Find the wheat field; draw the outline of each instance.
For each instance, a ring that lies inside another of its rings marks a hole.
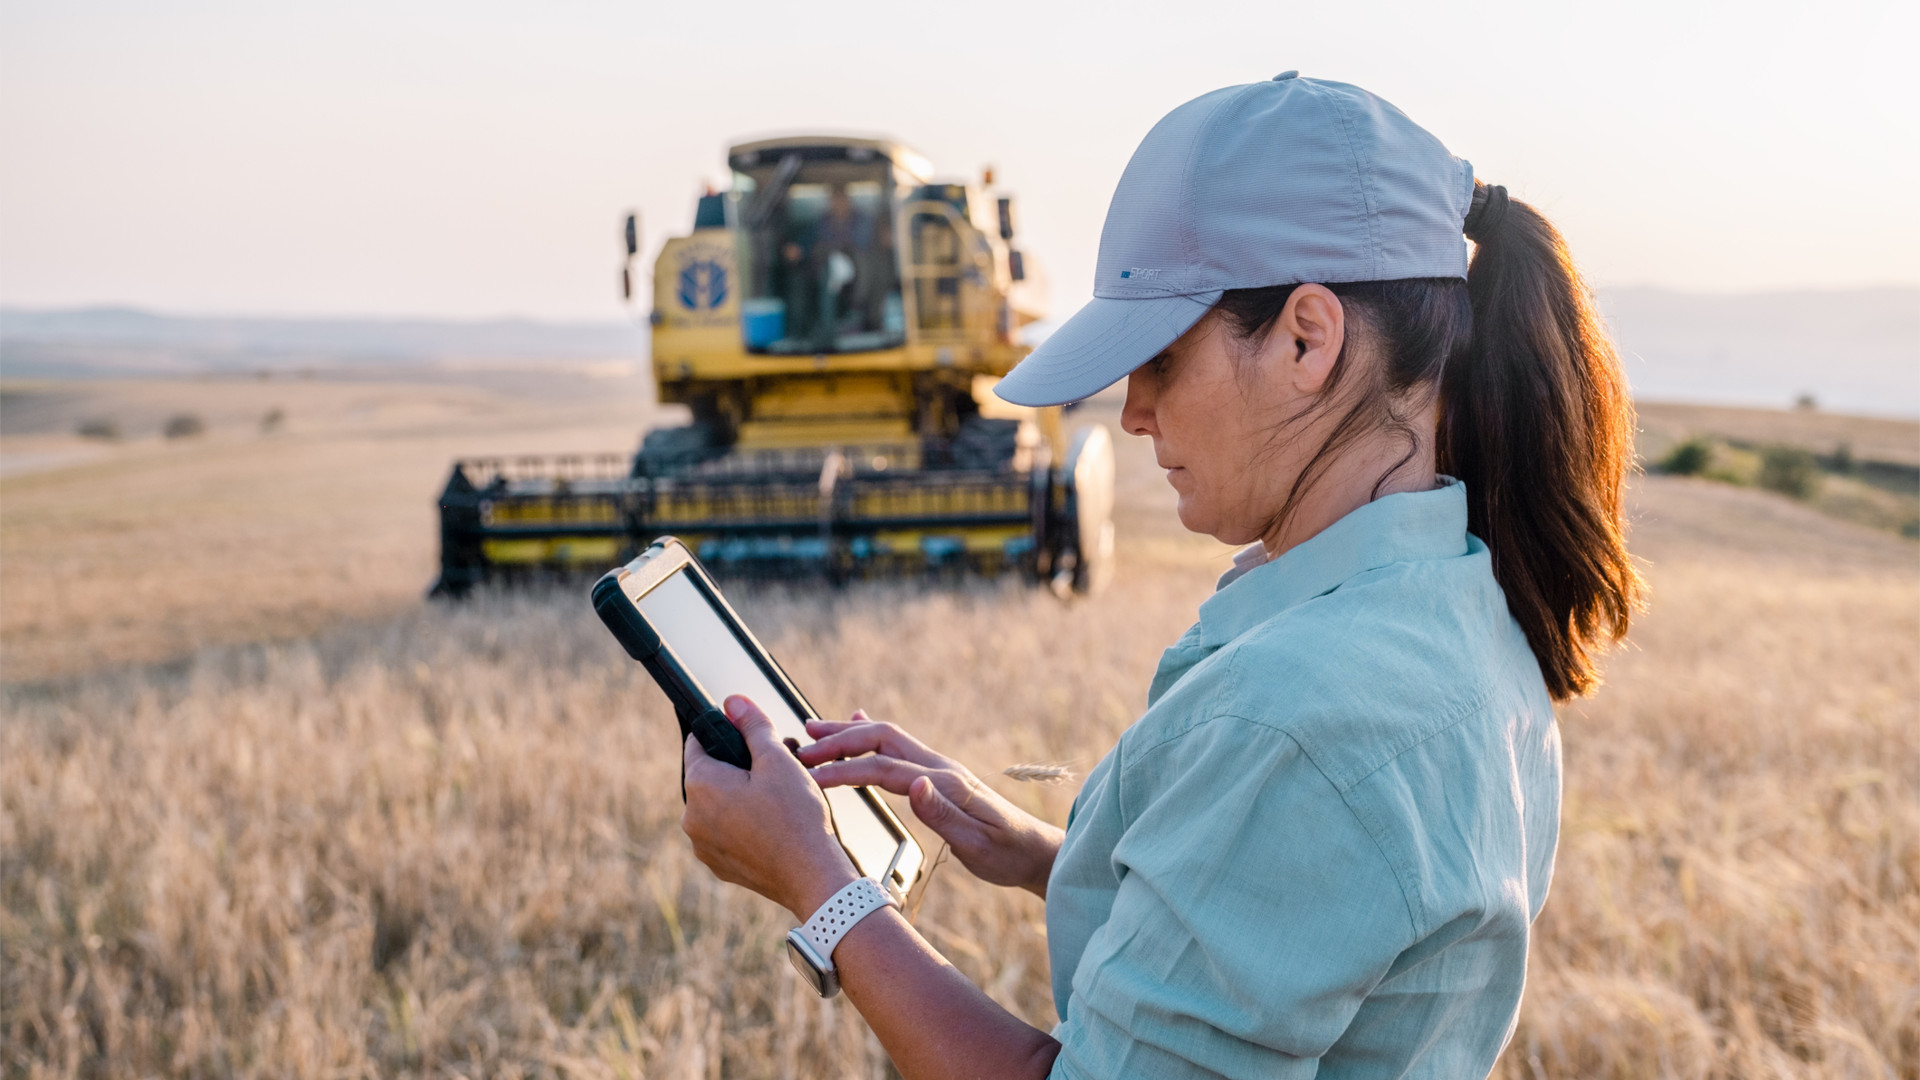
[[[105,630],[5,619],[8,606],[57,607],[27,569],[74,552],[23,540],[54,504],[51,474],[0,484],[0,531],[14,535],[0,579],[0,642],[17,657],[0,689],[0,1070],[13,1077],[833,1077],[890,1075],[884,1054],[845,1002],[816,1001],[785,966],[785,912],[708,877],[678,832],[677,750],[665,701],[597,624],[578,586],[488,594],[461,606],[427,605],[374,583],[313,627],[255,642],[232,620],[181,629],[173,650],[114,656]],[[1566,816],[1554,888],[1538,928],[1523,1013],[1500,1077],[1920,1077],[1920,548],[1762,492],[1657,476],[1634,485],[1635,539],[1655,600],[1596,697],[1565,707]],[[1073,790],[1000,777],[1014,762],[1072,762],[1084,773],[1138,713],[1157,653],[1187,625],[1226,553],[1178,532],[1151,466],[1123,442],[1120,574],[1107,594],[1069,605],[1012,583],[741,589],[742,611],[824,712],[868,711],[904,723],[1037,813],[1062,822]],[[1042,904],[1028,894],[984,887],[950,863],[938,871],[917,924],[969,977],[1034,1024],[1051,1024]],[[431,559],[395,546],[373,563],[412,568]],[[187,583],[218,591],[222,572],[204,560]],[[430,459],[445,441],[436,428],[415,457]],[[242,602],[270,606],[253,585],[235,586]]]

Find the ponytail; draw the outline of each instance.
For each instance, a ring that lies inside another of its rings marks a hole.
[[[1438,385],[1437,466],[1465,483],[1470,531],[1490,548],[1494,573],[1557,701],[1588,693],[1598,685],[1597,654],[1624,636],[1645,588],[1625,548],[1623,484],[1633,460],[1634,416],[1620,364],[1591,296],[1557,230],[1530,206],[1508,198],[1504,189],[1477,183],[1465,231],[1478,244],[1467,279],[1416,279],[1325,284],[1367,328],[1382,362],[1346,380],[1345,352],[1325,395],[1348,406],[1299,477],[1280,512],[1282,521],[1324,471],[1329,458],[1366,428],[1405,429],[1405,411],[1394,406]],[[1296,284],[1227,291],[1215,307],[1238,337],[1253,341],[1271,331]]]
[[[1634,416],[1620,364],[1591,296],[1557,230],[1529,205],[1508,199],[1504,189],[1477,183],[1468,234],[1477,244],[1467,284],[1473,328],[1466,355],[1446,364],[1441,379],[1437,453],[1439,469],[1465,482],[1471,531],[1489,546],[1497,579],[1557,701],[1590,692],[1598,683],[1596,653],[1624,636],[1645,588],[1624,546],[1623,484],[1633,459]]]

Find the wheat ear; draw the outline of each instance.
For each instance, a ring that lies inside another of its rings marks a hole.
[[[1077,776],[1068,765],[1038,762],[1032,762],[1013,765],[1003,770],[1003,774],[1016,781],[1052,784],[1067,783],[1077,780]]]

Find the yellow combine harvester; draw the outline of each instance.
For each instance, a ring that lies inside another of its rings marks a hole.
[[[635,456],[458,461],[441,497],[442,565],[435,593],[459,595],[483,580],[557,570],[598,572],[627,559],[659,535],[677,535],[717,572],[823,573],[833,579],[945,569],[1024,573],[1064,591],[1098,588],[1111,560],[1112,448],[1106,429],[1094,424],[1066,437],[1060,410],[1012,407],[992,395],[992,385],[1028,352],[1017,332],[1041,315],[1042,291],[1014,238],[1012,201],[971,185],[933,182],[926,160],[894,142],[834,137],[793,137],[744,144],[730,151],[731,190],[699,199],[691,233],[668,240],[655,263],[651,363],[660,401],[688,406],[691,423],[649,431]],[[638,235],[631,217],[627,229],[629,299]]]

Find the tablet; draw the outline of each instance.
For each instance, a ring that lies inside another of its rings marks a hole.
[[[742,622],[698,561],[676,538],[659,538],[635,560],[599,579],[591,593],[595,610],[631,656],[641,662],[673,703],[683,739],[693,733],[710,755],[745,769],[751,763],[745,742],[720,710],[725,698],[738,693],[749,698],[771,719],[779,737],[805,745],[812,742],[804,723],[820,716]],[[870,788],[837,787],[824,789],[836,834],[861,875],[882,881],[903,902],[922,876],[924,852],[889,806]]]

